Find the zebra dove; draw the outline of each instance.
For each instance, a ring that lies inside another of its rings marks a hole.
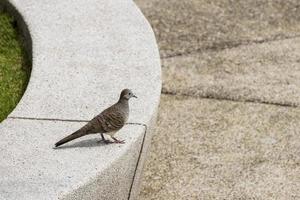
[[[124,143],[124,139],[122,142],[114,137],[114,134],[123,127],[128,118],[129,114],[129,106],[128,102],[131,97],[137,98],[132,92],[132,91],[128,89],[124,89],[121,93],[118,102],[103,111],[98,115],[81,128],[70,135],[57,142],[54,147],[57,147],[70,141],[75,139],[89,134],[93,134],[100,133],[103,141],[106,143]],[[105,139],[103,134],[110,135],[114,142]]]

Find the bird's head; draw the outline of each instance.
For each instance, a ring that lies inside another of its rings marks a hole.
[[[120,100],[123,99],[129,100],[129,99],[133,97],[136,98],[137,98],[137,95],[136,97],[130,89],[125,89],[123,90],[122,91],[120,95]]]

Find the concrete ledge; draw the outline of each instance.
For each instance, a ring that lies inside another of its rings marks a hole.
[[[12,14],[22,16],[17,18],[30,33],[27,37],[32,38],[32,46],[28,47],[32,54],[32,71],[31,78],[24,96],[14,111],[10,114],[9,118],[0,124],[1,141],[0,166],[0,173],[3,178],[0,184],[0,199],[135,199],[137,192],[143,163],[151,137],[151,130],[155,122],[161,87],[160,64],[159,56],[154,35],[150,26],[134,3],[129,0],[118,0],[114,1],[102,0],[75,0],[58,1],[10,0],[9,3],[1,2]],[[120,131],[117,136],[126,140],[126,145],[114,145],[104,146],[96,143],[98,137],[96,135],[80,139],[59,150],[52,149],[53,145],[57,140],[79,128],[83,123],[79,120],[89,120],[118,99],[119,92],[124,88],[131,88],[140,99],[131,101],[131,109],[129,121],[135,124],[129,124]]]

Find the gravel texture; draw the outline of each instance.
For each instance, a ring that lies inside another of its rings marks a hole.
[[[150,158],[146,168],[140,199],[150,200],[159,199],[163,200],[180,199],[268,199],[298,199],[300,195],[299,189],[300,185],[299,167],[300,157],[299,145],[300,141],[299,133],[300,119],[300,109],[261,104],[191,98],[163,95],[161,102],[158,120],[158,127],[153,137]]]

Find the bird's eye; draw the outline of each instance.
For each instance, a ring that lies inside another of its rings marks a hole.
[[[128,94],[131,95],[131,93]]]

